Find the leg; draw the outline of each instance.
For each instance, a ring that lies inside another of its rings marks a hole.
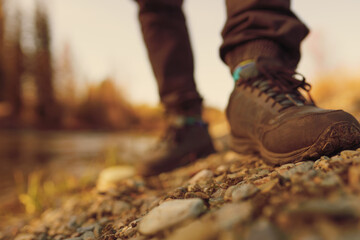
[[[156,149],[151,152],[138,166],[139,173],[143,175],[154,175],[164,171],[168,171],[196,160],[199,157],[207,155],[214,152],[213,144],[207,130],[207,125],[201,120],[202,100],[196,89],[193,73],[194,72],[193,57],[186,25],[184,15],[181,8],[183,0],[138,0],[139,8],[139,18],[150,61],[157,81],[161,101],[170,117],[168,123],[169,127],[166,132],[165,136]]]
[[[276,58],[282,61],[292,68],[295,68],[300,58],[300,43],[305,38],[308,33],[308,29],[295,15],[290,9],[290,0],[226,0],[227,12],[227,20],[224,28],[222,34],[224,40],[220,50],[221,58],[233,69],[240,61],[260,56]]]
[[[157,81],[160,98],[167,111],[171,113],[190,115],[201,115],[201,104],[202,100],[196,89],[194,77],[193,57],[188,33],[185,18],[181,8],[183,0],[138,0],[139,8],[139,19],[149,58]]]
[[[220,50],[221,56],[231,69],[236,85],[231,95],[227,109],[227,115],[231,128],[231,146],[236,152],[253,151],[260,153],[264,160],[271,164],[281,164],[306,160],[315,160],[324,155],[328,156],[344,149],[354,149],[360,146],[360,124],[352,115],[340,110],[327,110],[316,107],[310,96],[306,99],[299,90],[310,91],[310,85],[305,82],[305,78],[294,71],[300,58],[300,43],[307,34],[308,30],[289,9],[289,0],[227,0],[228,18],[223,32],[224,42]]]

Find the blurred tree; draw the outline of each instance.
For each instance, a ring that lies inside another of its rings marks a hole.
[[[62,54],[58,60],[56,71],[56,95],[59,96],[59,100],[67,107],[71,107],[76,101],[76,91],[74,71],[72,53],[70,46],[67,42],[63,48]]]
[[[55,90],[58,101],[61,102],[63,109],[63,121],[64,127],[68,127],[72,128],[75,124],[76,126],[75,113],[78,101],[77,96],[77,91],[75,81],[72,52],[69,43],[65,43],[61,54],[57,61],[55,75]]]
[[[130,103],[124,98],[122,93],[116,88],[115,81],[113,78],[108,78],[103,80],[98,87],[92,86],[88,87],[88,92],[85,101],[82,102],[79,107],[77,116],[80,121],[88,127],[100,129],[128,129],[138,123],[138,118]]]
[[[25,71],[24,63],[25,61],[25,56],[23,52],[21,44],[22,34],[22,26],[21,15],[20,11],[17,11],[15,16],[13,19],[11,27],[12,30],[10,40],[6,50],[7,59],[6,64],[6,90],[5,97],[6,101],[10,104],[11,108],[11,119],[18,119],[20,115],[22,108],[22,77]]]
[[[51,41],[48,16],[44,6],[39,0],[36,5],[35,20],[35,44],[36,48],[35,57],[35,66],[34,66],[38,100],[37,109],[37,113],[42,127],[57,127],[61,122],[61,114],[60,107],[56,100],[55,96],[53,80],[52,57],[50,46]]]
[[[0,101],[4,101],[5,83],[4,65],[4,61],[5,37],[5,21],[4,6],[5,0],[0,0]]]

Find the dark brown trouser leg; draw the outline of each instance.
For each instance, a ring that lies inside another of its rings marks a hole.
[[[139,7],[139,19],[144,39],[152,66],[157,82],[161,101],[168,112],[177,114],[194,115],[201,115],[201,105],[202,99],[196,89],[194,78],[194,74],[193,57],[185,19],[182,9],[182,4],[183,0],[137,0]]]
[[[221,57],[229,66],[233,70],[236,65],[243,60],[255,58],[259,56],[273,57],[281,60],[291,68],[296,68],[300,57],[300,43],[305,38],[308,33],[308,29],[295,15],[290,9],[290,0],[226,0],[227,14],[227,20],[222,33],[223,39],[223,43],[220,50]]]

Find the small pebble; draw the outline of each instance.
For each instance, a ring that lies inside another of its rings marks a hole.
[[[196,217],[207,209],[202,199],[194,198],[195,199],[175,200],[167,201],[163,203],[159,206],[151,210],[148,214],[144,216],[139,225],[139,231],[143,234],[148,235],[152,235],[163,230],[178,224],[188,219]]]
[[[262,239],[271,240],[275,240],[286,239],[283,233],[271,223],[269,221],[261,219],[254,223],[250,229],[249,233],[245,239],[248,240],[257,240]]]
[[[247,183],[244,184],[239,185],[238,184],[232,192],[232,201],[236,202],[239,201],[244,200],[251,197],[256,194],[259,190],[255,185]]]
[[[89,225],[91,226],[82,227],[78,228],[77,231],[79,233],[84,233],[88,231],[93,231],[93,230],[95,226],[96,225]]]
[[[236,187],[237,186],[230,186],[226,191],[224,197],[225,200],[231,200],[232,198],[232,193]]]
[[[216,168],[215,173],[218,175],[222,174],[227,172],[229,168],[227,167],[229,166],[224,165],[220,165],[220,166]]]
[[[105,192],[113,188],[116,188],[116,184],[123,180],[131,177],[135,174],[135,170],[134,167],[130,166],[114,166],[105,169],[100,172],[97,184],[97,190],[100,192]]]
[[[345,150],[341,152],[340,155],[341,157],[345,159],[355,157],[353,156],[358,156],[359,154],[359,152],[351,150]]]
[[[320,184],[321,186],[326,187],[335,187],[339,186],[342,182],[342,181],[338,175],[331,173],[329,173],[325,175],[325,176],[322,180]]]
[[[92,231],[89,231],[85,232],[82,236],[83,240],[95,240],[96,238],[93,232]]]
[[[351,166],[348,170],[348,180],[350,187],[354,188],[355,189],[360,189],[360,166]]]
[[[96,238],[99,238],[101,236],[101,232],[103,228],[100,224],[96,223],[94,227],[94,228],[93,232]]]
[[[205,169],[199,172],[195,175],[188,181],[190,184],[194,184],[199,182],[205,180],[212,178],[214,175],[212,171]]]
[[[220,226],[223,229],[232,229],[233,227],[241,222],[245,221],[249,219],[252,213],[253,209],[252,204],[249,202],[243,202],[241,203],[228,203],[222,206],[220,209],[213,213],[213,214],[216,219],[216,224]]]
[[[122,201],[115,201],[113,204],[112,210],[112,214],[115,215],[119,215],[123,213],[123,212],[128,210],[131,209],[131,205],[126,202]]]

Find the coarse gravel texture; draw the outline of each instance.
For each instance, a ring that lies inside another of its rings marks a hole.
[[[314,162],[310,161],[273,167],[267,165],[256,155],[240,155],[230,151],[225,151],[211,155],[192,164],[167,173],[145,179],[138,176],[124,174],[124,169],[119,168],[127,178],[119,179],[109,184],[103,179],[99,179],[102,189],[94,189],[85,195],[69,198],[60,208],[46,210],[40,218],[34,219],[16,233],[15,240],[58,240],[62,239],[81,240],[103,239],[110,240],[132,239],[136,240],[185,239],[211,239],[230,240],[243,239],[247,240],[260,239],[326,239],[343,240],[360,239],[360,149],[344,151],[335,156],[329,157],[324,156]],[[8,239],[6,235],[1,239]]]

